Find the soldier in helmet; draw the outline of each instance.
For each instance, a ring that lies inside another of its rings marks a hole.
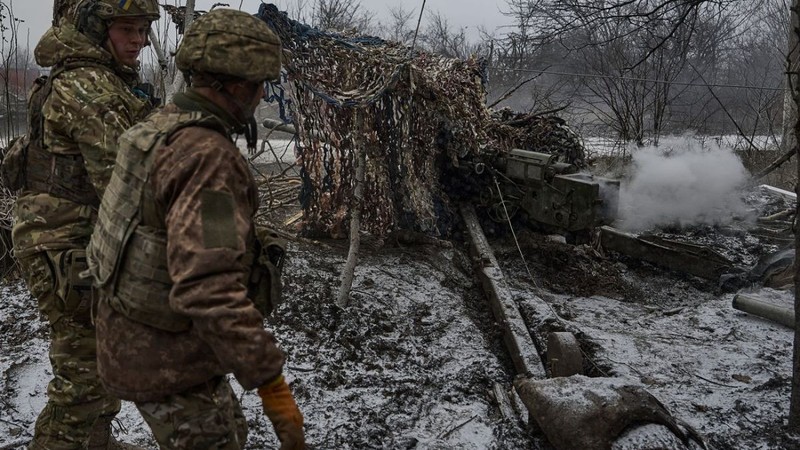
[[[254,113],[264,93],[264,82],[279,78],[281,42],[264,22],[251,15],[231,9],[217,9],[197,19],[187,31],[176,55],[177,66],[189,80],[189,91],[175,96],[173,102],[130,129],[120,139],[119,156],[99,212],[99,219],[87,251],[90,272],[101,295],[97,312],[98,372],[109,392],[135,403],[162,449],[242,449],[246,443],[247,423],[225,375],[232,373],[245,389],[257,389],[283,449],[304,449],[303,418],[282,373],[285,358],[273,335],[262,326],[275,301],[281,255],[253,223],[258,204],[257,187],[246,161],[230,136],[243,132],[252,140]]]
[[[43,316],[50,323],[50,356],[54,376],[47,388],[48,402],[38,417],[30,449],[76,449],[134,448],[117,442],[110,433],[111,421],[120,410],[120,401],[106,392],[97,376],[95,334],[91,316],[91,286],[77,275],[86,268],[85,252],[97,215],[100,199],[109,180],[116,155],[117,140],[124,130],[147,115],[152,106],[136,92],[139,53],[146,44],[150,24],[160,16],[156,0],[83,0],[74,2],[60,1],[54,8],[56,22],[44,35],[34,51],[38,65],[51,68],[50,77],[39,79],[31,94],[29,106],[29,134],[17,165],[18,198],[13,210],[15,224],[12,231],[14,249],[21,272]]]

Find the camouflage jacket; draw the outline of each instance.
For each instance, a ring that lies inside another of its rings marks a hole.
[[[96,321],[98,344],[98,373],[110,394],[132,401],[153,401],[203,383],[217,376],[232,372],[244,389],[253,389],[279,376],[285,359],[272,334],[263,328],[263,317],[247,296],[246,281],[251,269],[244,261],[253,230],[258,201],[257,187],[244,158],[229,137],[209,128],[194,126],[174,129],[163,146],[152,149],[152,165],[142,190],[139,227],[165,232],[167,269],[172,285],[165,300],[172,312],[190,319],[191,325],[182,331],[165,331],[136,320],[112,307],[108,301],[101,300]],[[226,126],[232,123],[223,112],[198,95],[191,93],[174,98],[178,106],[171,104],[126,132],[120,142],[140,142],[137,137],[149,135],[161,124],[175,122],[174,115],[181,110],[215,114]],[[137,165],[137,152],[122,144],[110,192],[127,192],[113,183],[122,183],[126,165]],[[114,208],[112,195],[106,195],[101,208]],[[97,229],[99,233],[113,225],[101,222]],[[125,266],[128,253],[119,264]],[[108,216],[101,210],[102,221]]]
[[[38,64],[44,67],[51,67],[59,64],[85,62],[85,65],[63,71],[52,81],[52,90],[44,105],[43,141],[47,151],[60,154],[82,156],[91,183],[101,198],[110,177],[116,154],[117,138],[129,127],[146,116],[150,109],[149,103],[133,94],[132,88],[139,79],[135,70],[116,63],[110,52],[94,44],[63,19],[61,25],[48,30],[35,48],[35,57]],[[96,216],[96,208],[46,194],[22,191],[13,210],[15,224],[12,233],[16,256],[23,257],[40,251],[84,247],[88,242]]]

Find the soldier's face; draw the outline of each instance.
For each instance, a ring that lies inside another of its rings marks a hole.
[[[228,86],[229,91],[238,101],[244,110],[242,112],[247,116],[252,116],[255,112],[264,96],[264,83],[262,82],[241,81]]]
[[[114,20],[108,29],[108,46],[117,61],[123,65],[134,66],[138,65],[138,58],[141,51],[147,42],[147,36],[150,25],[150,21],[143,18],[120,18]]]

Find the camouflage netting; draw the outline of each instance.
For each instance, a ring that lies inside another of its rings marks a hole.
[[[458,222],[455,195],[475,192],[474,186],[464,186],[471,178],[454,176],[453,168],[468,165],[470,161],[485,161],[512,148],[523,148],[562,154],[570,162],[583,165],[583,148],[579,139],[569,130],[561,119],[520,114],[508,110],[492,111],[485,106],[485,72],[479,59],[454,60],[410,49],[400,44],[367,37],[324,33],[292,20],[274,6],[262,4],[258,15],[280,35],[287,51],[285,67],[292,94],[291,110],[298,132],[298,158],[303,186],[301,195],[304,229],[309,234],[343,237],[347,232],[355,182],[355,150],[366,149],[367,163],[362,229],[377,236],[384,236],[394,230],[412,230],[438,236],[448,236]],[[0,228],[10,229],[10,211],[14,196],[5,191],[0,209],[6,216]],[[59,11],[75,3],[70,0],[57,1],[54,8]]]
[[[441,180],[444,171],[465,161],[475,160],[514,148],[535,148],[536,136],[553,136],[556,129],[575,145],[569,150],[560,150],[570,161],[582,164],[584,152],[579,140],[560,122],[530,116],[492,117],[485,104],[485,71],[477,57],[464,60],[449,59],[419,51],[411,52],[409,47],[375,38],[325,33],[292,20],[273,5],[262,4],[258,14],[280,35],[287,54],[284,64],[294,100],[291,107],[298,134],[297,152],[303,183],[301,198],[304,228],[308,234],[342,237],[347,233],[355,183],[355,153],[365,148],[367,160],[364,200],[361,223],[362,230],[380,237],[400,228],[440,236],[449,236],[458,220],[455,202],[447,194],[459,191]]]
[[[349,224],[349,211],[355,183],[355,150],[365,149],[367,158],[364,203],[362,209],[362,230],[382,237],[394,229],[408,229],[446,236],[454,224],[456,211],[442,189],[439,178],[442,163],[456,163],[460,156],[478,154],[480,144],[487,140],[485,131],[490,118],[484,104],[480,63],[476,60],[452,60],[418,52],[411,58],[407,47],[379,40],[325,34],[292,21],[272,5],[262,5],[259,15],[277,31],[290,55],[284,63],[293,92],[293,111],[298,132],[298,157],[303,185],[301,197],[306,232],[344,237]],[[363,116],[363,128],[356,119],[357,110]]]

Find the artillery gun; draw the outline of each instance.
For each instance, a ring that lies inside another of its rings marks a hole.
[[[612,223],[617,215],[620,181],[580,172],[576,165],[560,161],[559,155],[519,149],[513,149],[508,154],[497,157],[493,165],[496,183],[485,191],[481,199],[482,206],[489,206],[490,215],[496,220],[507,220],[520,212],[526,222],[545,231],[563,234],[569,243],[588,243],[591,230],[597,227]],[[485,170],[481,164],[475,166],[477,173]]]

